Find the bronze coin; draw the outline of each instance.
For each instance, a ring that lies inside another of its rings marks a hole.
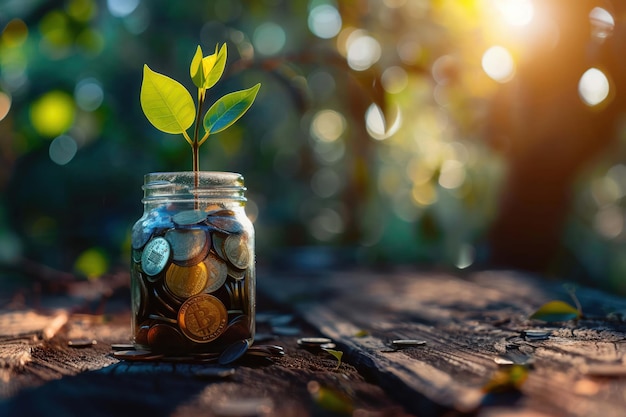
[[[227,265],[217,256],[210,252],[209,254],[203,263],[205,266],[207,271],[208,279],[204,292],[208,293],[212,293],[219,289],[225,282],[227,278],[228,270]]]
[[[239,221],[232,217],[212,216],[207,218],[207,223],[214,228],[227,233],[232,234],[237,234],[243,232],[243,225]]]
[[[223,245],[224,252],[229,262],[235,267],[241,270],[246,269],[250,262],[250,256],[247,239],[240,235],[229,235],[224,242],[224,247]]]
[[[175,349],[179,349],[185,344],[185,340],[178,330],[167,324],[154,324],[148,332],[148,344],[152,349],[160,351],[170,351]]]
[[[145,247],[142,254],[141,263],[143,271],[149,276],[154,276],[158,274],[162,271],[169,260],[171,250],[169,242],[160,236],[149,241]]]
[[[207,343],[213,341],[221,335],[227,326],[227,310],[223,303],[217,298],[208,294],[198,294],[186,300],[181,307],[178,313],[178,320],[180,328],[184,335],[191,340],[200,343]]]
[[[229,209],[225,209],[220,207],[221,206],[216,206],[209,210],[207,209],[206,214],[207,212],[207,216],[232,217],[236,216],[235,215],[235,212]]]
[[[178,314],[173,304],[168,302],[162,298],[158,291],[156,287],[152,291],[153,299],[155,302],[155,307],[159,310],[167,313],[168,314],[172,314],[175,316]]]
[[[190,266],[181,266],[171,263],[166,272],[165,284],[171,293],[180,298],[186,299],[203,291],[207,285],[209,277],[206,264],[202,262],[198,264]]]
[[[210,241],[209,236],[204,229],[171,229],[166,232],[165,238],[171,247],[172,253],[172,261],[178,264],[187,266],[199,263],[206,255],[210,248]]]

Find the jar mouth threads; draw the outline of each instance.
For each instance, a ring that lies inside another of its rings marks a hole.
[[[248,200],[244,196],[246,189],[243,176],[237,173],[229,172],[203,171],[198,172],[188,171],[181,172],[160,172],[145,174],[143,187],[144,193],[142,203],[150,205],[164,203],[181,203],[193,201],[204,201],[221,200],[244,203]]]

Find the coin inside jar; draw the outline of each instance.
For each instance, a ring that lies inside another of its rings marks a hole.
[[[228,317],[226,308],[222,302],[217,298],[208,294],[198,294],[186,300],[181,307],[178,313],[178,322],[181,330],[187,338],[198,343],[207,343],[217,338],[222,334],[226,327]]]
[[[191,265],[199,263],[206,255],[210,247],[210,242],[208,234],[202,229],[170,229],[165,233],[165,238],[171,247],[173,261],[181,265]]]
[[[204,261],[203,264],[206,267],[208,278],[206,286],[203,292],[210,293],[217,291],[224,284],[227,278],[228,273],[228,269],[226,264],[214,254],[210,253]]]
[[[183,211],[176,214],[172,217],[172,221],[176,224],[183,226],[187,226],[194,225],[206,220],[207,215],[204,211],[200,210],[186,210],[188,211]]]
[[[238,269],[244,269],[248,266],[250,258],[246,239],[239,235],[229,235],[224,242],[224,252],[229,261]]]
[[[201,263],[191,266],[181,266],[171,263],[166,272],[165,282],[169,291],[179,298],[188,298],[201,292],[205,289],[208,279],[208,274],[206,264],[201,262]]]
[[[142,268],[145,273],[150,276],[154,276],[158,274],[162,271],[169,260],[171,250],[170,245],[167,240],[161,237],[157,237],[149,241],[143,251],[141,260],[142,262]]]

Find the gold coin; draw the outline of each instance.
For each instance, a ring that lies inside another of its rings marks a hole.
[[[167,268],[165,281],[167,288],[171,293],[180,298],[188,298],[203,291],[207,284],[208,277],[207,268],[204,262],[195,265],[186,267],[172,264]]]
[[[192,297],[185,301],[178,312],[178,322],[181,330],[187,338],[198,343],[207,343],[213,341],[221,335],[227,326],[227,310],[223,303],[217,298],[208,294],[200,294]]]
[[[170,229],[165,235],[165,239],[170,245],[172,253],[172,260],[178,264],[183,265],[193,265],[199,263],[205,256],[209,249],[210,243],[207,233],[202,229]]]
[[[223,248],[226,256],[233,266],[239,269],[246,269],[250,261],[250,257],[246,239],[239,235],[230,235],[225,239]]]
[[[228,269],[226,264],[220,258],[210,252],[208,256],[203,263],[206,267],[208,275],[208,281],[206,286],[203,292],[211,293],[219,289],[225,282],[227,278]]]

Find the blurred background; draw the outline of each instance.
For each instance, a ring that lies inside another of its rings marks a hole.
[[[242,172],[246,179],[249,215],[256,225],[258,264],[276,268],[332,268],[354,265],[383,268],[405,265],[456,269],[499,267],[528,270],[626,294],[626,127],[623,116],[626,67],[624,19],[626,6],[621,0],[195,0],[180,2],[159,0],[3,0],[0,6],[0,267],[6,281],[12,272],[60,271],[91,279],[128,267],[131,225],[140,217],[143,176],[147,172],[191,170],[191,151],[183,137],[158,132],[144,117],[138,100],[144,63],[192,88],[188,67],[199,43],[207,54],[218,43],[228,43],[228,64],[223,80],[208,93],[208,102],[261,81],[263,86],[252,108],[235,126],[213,137],[201,148],[200,169]]]

